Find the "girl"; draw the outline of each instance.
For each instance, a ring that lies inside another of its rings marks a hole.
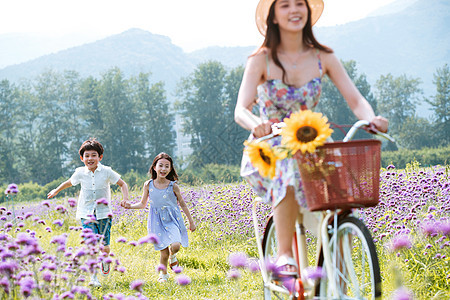
[[[172,158],[167,153],[160,153],[154,159],[149,171],[152,178],[144,183],[142,197],[140,202],[132,204],[126,201],[120,202],[123,207],[129,209],[144,209],[147,205],[147,201],[150,200],[150,205],[148,221],[148,232],[158,235],[159,243],[155,245],[155,250],[160,250],[160,264],[166,267],[164,270],[160,271],[158,282],[166,282],[169,276],[167,272],[167,265],[170,258],[170,268],[178,265],[178,261],[176,255],[181,246],[188,247],[188,235],[177,202],[189,220],[189,230],[194,231],[196,226],[191,216],[187,206],[181,195],[180,189],[175,181],[179,178],[173,166]]]
[[[323,9],[323,0],[260,0],[256,12],[256,21],[258,29],[265,38],[261,47],[248,59],[238,96],[235,112],[235,121],[244,128],[252,132],[253,138],[258,138],[270,134],[272,130],[271,123],[282,121],[293,112],[305,109],[313,110],[318,103],[321,91],[321,78],[326,74],[338,88],[356,117],[372,122],[379,131],[386,132],[388,127],[388,121],[380,116],[375,116],[373,109],[356,88],[338,59],[331,49],[319,43],[313,35],[312,27],[319,18]],[[293,258],[291,243],[296,218],[300,209],[306,208],[298,167],[294,159],[285,159],[277,162],[275,177],[271,180],[260,176],[256,168],[252,166],[246,154],[243,155],[241,174],[253,187],[260,196],[272,204],[274,211],[274,218],[279,246],[277,265],[281,271],[279,276],[296,277],[298,266]],[[251,109],[254,103],[254,94],[258,95],[257,103],[260,107],[260,118],[251,113]],[[280,141],[280,137],[269,141],[274,144]]]

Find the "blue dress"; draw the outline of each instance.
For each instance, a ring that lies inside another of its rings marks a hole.
[[[174,182],[170,182],[167,188],[163,189],[159,189],[155,187],[152,180],[149,181],[149,200],[150,206],[148,220],[148,233],[156,234],[159,239],[159,244],[154,244],[155,250],[163,250],[175,242],[179,242],[184,247],[188,247],[188,237],[187,232],[181,212],[177,203],[177,199],[174,193],[173,188]]]

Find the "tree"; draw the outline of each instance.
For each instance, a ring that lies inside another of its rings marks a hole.
[[[224,104],[224,121],[226,125],[218,135],[218,139],[220,139],[223,144],[224,150],[222,155],[225,159],[227,164],[237,165],[241,162],[243,147],[244,149],[243,142],[247,139],[249,132],[237,124],[234,120],[234,111],[236,106],[238,94],[244,71],[244,66],[239,66],[229,71],[225,78],[225,88],[224,95],[225,93]]]
[[[330,122],[340,125],[350,125],[357,121],[357,118],[356,118],[343,97],[339,91],[328,77],[324,77],[322,83],[322,91],[319,103],[316,110],[326,115]],[[370,85],[367,80],[365,74],[358,74],[355,60],[351,60],[346,62],[342,62],[344,68],[355,85],[360,92],[372,106],[376,111],[376,103],[372,93]],[[340,141],[343,137],[343,135],[338,129],[333,134],[333,138]]]
[[[16,123],[17,127],[16,144],[15,148],[17,156],[16,167],[20,172],[20,178],[19,182],[34,181],[39,178],[40,164],[41,159],[38,150],[38,142],[40,139],[40,134],[38,130],[39,126],[40,115],[42,114],[43,106],[39,103],[38,99],[33,91],[32,82],[28,81],[24,81],[18,86],[18,90],[16,99],[18,107],[23,108],[17,111],[18,118]]]
[[[139,140],[141,139],[140,128],[136,125],[137,113],[136,108],[132,100],[127,93],[128,89],[128,82],[124,79],[121,71],[117,68],[113,68],[103,74],[98,86],[98,103],[101,116],[101,121],[103,125],[103,129],[97,138],[103,145],[105,149],[104,162],[120,173],[124,173],[131,169],[137,169],[142,165],[141,156],[144,151],[142,144]]]
[[[402,129],[403,124],[408,117],[415,117],[415,112],[416,104],[422,91],[419,87],[420,79],[414,78],[409,79],[405,74],[395,78],[393,75],[389,74],[379,78],[376,83],[376,97],[379,113],[388,119],[390,123],[389,127],[391,134],[395,137],[399,135]]]
[[[165,152],[172,156],[174,155],[175,141],[175,132],[173,128],[174,117],[169,108],[169,104],[167,100],[163,82],[158,82],[154,84],[150,84],[149,78],[150,74],[140,73],[137,77],[133,77],[130,81],[131,88],[131,94],[134,99],[133,101],[140,112],[138,125],[141,129],[145,151],[144,156],[151,160],[160,152]],[[151,164],[149,161],[141,163],[142,168],[148,169]]]
[[[434,122],[432,130],[438,145],[448,145],[450,142],[450,107],[449,103],[450,95],[450,72],[448,64],[445,64],[442,68],[438,68],[434,76],[433,82],[436,86],[436,95],[431,98],[433,99],[426,99],[426,102],[430,104],[434,113],[433,120]]]
[[[220,62],[210,61],[209,62],[198,65],[194,73],[187,77],[182,79],[177,91],[177,96],[181,99],[177,106],[180,110],[185,122],[184,131],[185,134],[191,135],[191,146],[194,152],[194,160],[197,165],[203,165],[209,163],[225,163],[226,161],[222,151],[224,149],[218,144],[217,133],[222,131],[228,124],[227,116],[223,113],[225,109],[225,97],[224,93],[226,72],[223,66]]]
[[[432,125],[427,119],[416,116],[410,116],[405,119],[398,134],[398,139],[397,143],[403,148],[410,149],[420,149],[428,146],[433,145],[433,134]]]
[[[17,133],[16,120],[17,122],[17,113],[19,108],[14,100],[17,92],[15,86],[10,84],[8,80],[2,80],[0,83],[0,184],[4,184],[18,181],[18,172],[14,165],[16,158],[14,148],[14,140]]]
[[[71,141],[77,137],[79,131],[77,106],[78,102],[78,93],[79,75],[75,72],[71,71],[67,71],[62,74],[51,71],[47,71],[38,76],[34,87],[37,103],[41,105],[41,109],[38,113],[38,129],[39,138],[36,143],[36,153],[40,158],[38,165],[40,169],[39,174],[34,174],[35,180],[39,183],[46,183],[66,175],[63,170],[65,162],[73,155],[69,151]]]

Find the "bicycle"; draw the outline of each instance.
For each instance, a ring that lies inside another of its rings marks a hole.
[[[287,287],[273,281],[266,264],[277,258],[277,244],[273,216],[270,216],[266,224],[262,239],[259,232],[256,210],[261,198],[256,198],[253,205],[253,221],[260,259],[261,271],[264,284],[264,299],[377,299],[381,297],[381,275],[375,246],[370,233],[363,221],[358,218],[356,208],[375,206],[378,202],[381,142],[375,139],[350,141],[358,129],[363,128],[370,132],[394,141],[390,136],[372,129],[368,121],[358,121],[350,129],[342,142],[332,142],[318,148],[314,154],[298,156],[297,160],[309,211],[319,211],[320,219],[317,224],[316,265],[327,275],[315,280],[302,280],[302,276],[312,259],[308,252],[306,240],[306,231],[303,220],[306,215],[300,211],[297,219],[293,241],[293,254],[299,268],[294,288],[289,291]],[[279,134],[278,131],[270,135],[259,139],[269,139]]]

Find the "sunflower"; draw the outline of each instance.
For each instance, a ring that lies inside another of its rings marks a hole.
[[[328,137],[330,136],[333,131],[329,126],[327,118],[320,113],[316,113],[309,110],[304,110],[292,114],[290,117],[283,120],[286,125],[282,130],[281,134],[282,136],[282,144],[291,151],[291,155],[293,155],[299,150],[303,153],[308,152],[313,153],[317,147],[323,145]]]
[[[271,147],[268,143],[264,141],[258,142],[249,142],[247,141],[243,144],[246,146],[245,150],[248,155],[253,166],[257,168],[261,176],[266,177],[272,178],[275,176],[276,162],[278,159],[276,155],[273,151]]]

